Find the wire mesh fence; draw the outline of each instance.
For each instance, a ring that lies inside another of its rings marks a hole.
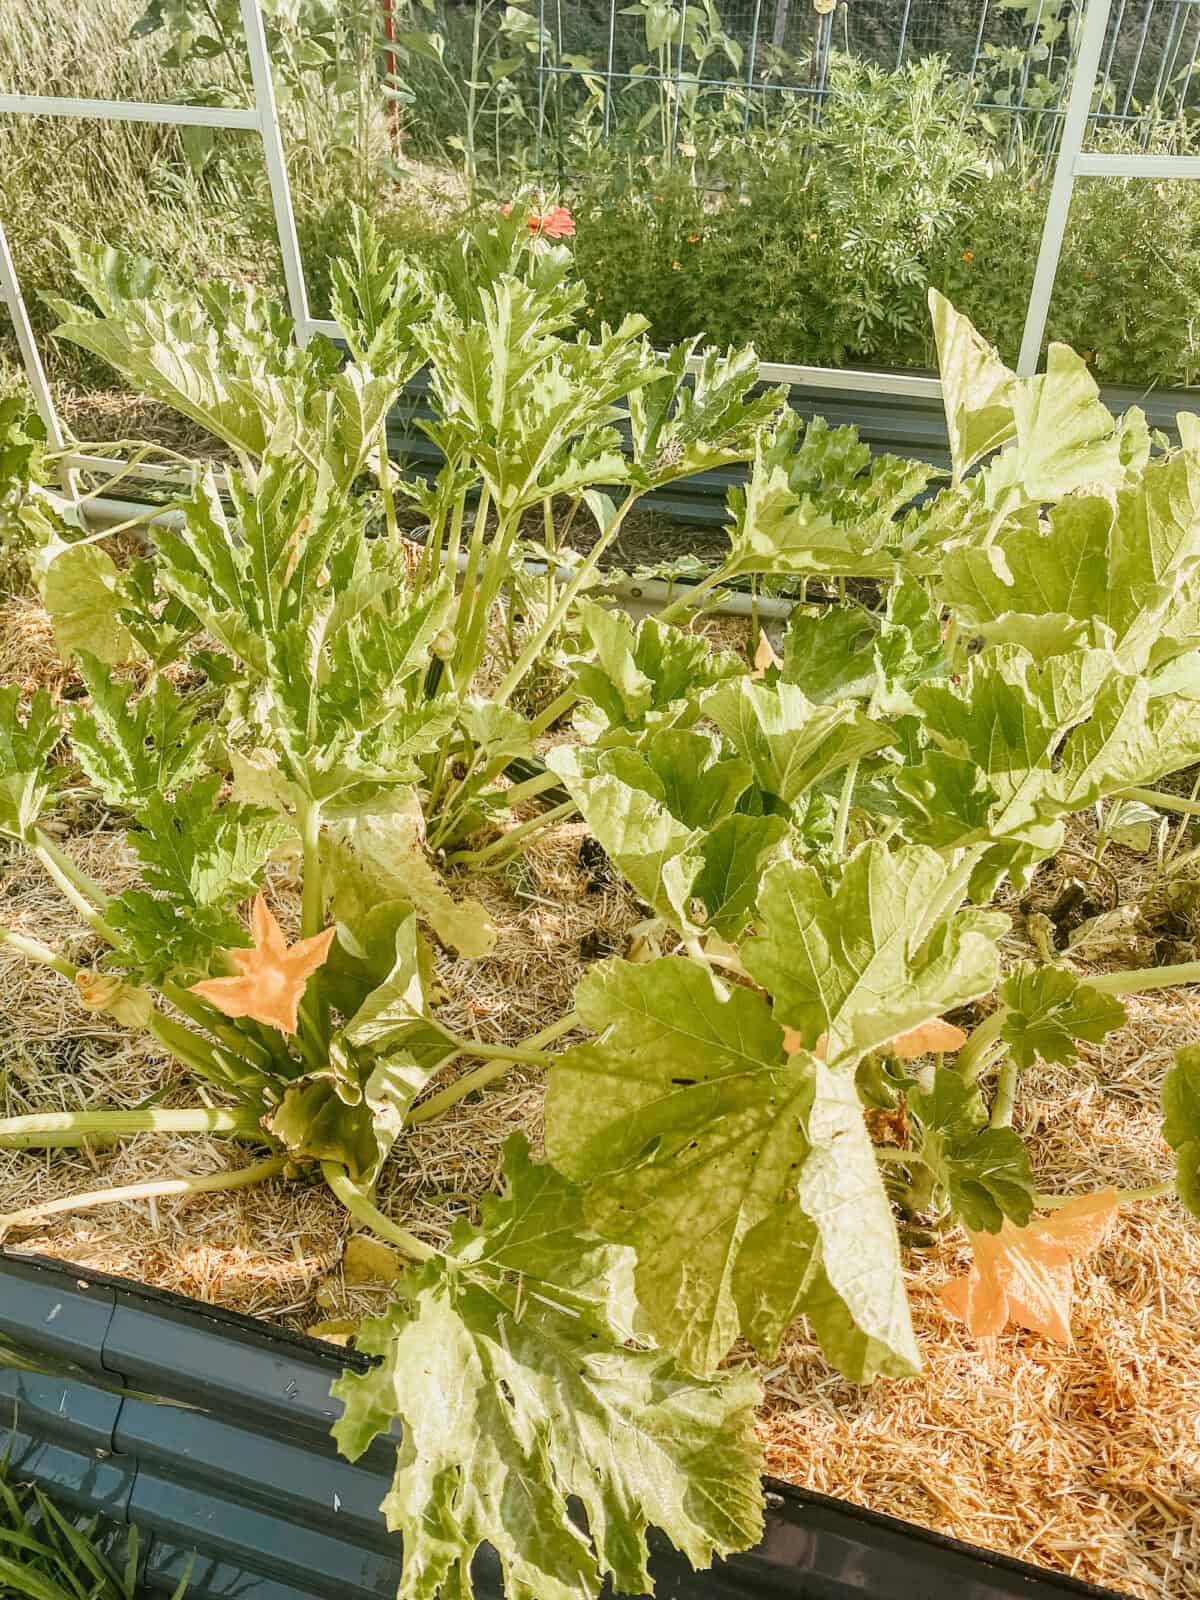
[[[568,120],[596,111],[603,139],[635,133],[673,153],[690,116],[702,108],[721,108],[745,125],[783,115],[820,122],[824,106],[837,89],[830,65],[843,55],[891,72],[936,55],[962,80],[968,102],[1010,152],[1018,140],[1049,157],[1057,142],[1084,5],[1082,0],[724,0],[574,0],[537,0],[540,46],[537,66],[539,127],[546,142],[563,133]],[[1200,114],[1200,0],[1113,0],[1088,135],[1107,128],[1123,128],[1144,145],[1187,137],[1190,122]]]

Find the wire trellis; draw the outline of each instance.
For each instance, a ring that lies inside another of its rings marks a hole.
[[[966,103],[986,118],[1010,155],[1018,139],[1049,159],[1056,151],[1085,0],[840,0],[830,7],[810,0],[644,0],[638,4],[564,4],[564,0],[538,0],[539,150],[547,113],[558,120],[573,116],[588,98],[601,100],[600,135],[610,141],[633,119],[658,132],[668,154],[678,147],[683,107],[705,102],[740,108],[742,126],[787,106],[820,122],[823,107],[836,91],[829,68],[837,53],[895,71],[935,54],[967,85]],[[1121,126],[1145,147],[1187,127],[1200,113],[1200,0],[1115,0],[1109,20],[1087,134]],[[655,95],[670,109],[656,122],[650,113]]]

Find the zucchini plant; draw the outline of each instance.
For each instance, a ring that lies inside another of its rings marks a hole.
[[[920,1365],[901,1269],[898,1217],[968,1229],[976,1266],[944,1299],[983,1338],[1014,1323],[1067,1339],[1073,1257],[1099,1243],[1119,1206],[1173,1192],[1200,1215],[1200,1066],[1183,1050],[1163,1092],[1177,1181],[1144,1192],[1044,1193],[1014,1121],[1022,1073],[1037,1059],[1068,1062],[1123,1023],[1122,994],[1200,979],[1200,965],[1083,976],[1057,957],[1005,967],[997,888],[1024,885],[1062,846],[1067,818],[1100,805],[1197,809],[1157,786],[1200,759],[1200,424],[1168,451],[1136,411],[1114,420],[1078,358],[1055,346],[1044,376],[1017,379],[946,302],[932,298],[954,462],[948,482],[918,463],[872,459],[852,430],[800,425],[777,392],[756,393],[753,352],[652,351],[638,322],[582,333],[569,254],[512,217],[485,223],[440,282],[384,252],[365,218],[334,278],[349,360],[321,341],[298,351],[283,315],[246,290],[180,297],[146,264],[76,247],[92,308],[63,307],[61,330],[224,441],[232,464],[194,463],[153,521],[154,555],[119,568],[76,504],[25,478],[51,465],[10,418],[1,514],[29,545],[48,610],[87,692],[70,706],[0,688],[0,834],[34,856],[78,913],[97,954],[82,964],[17,927],[0,929],[10,952],[61,973],[84,1007],[149,1033],[207,1093],[194,1108],[37,1114],[0,1120],[0,1148],[49,1149],[161,1130],[224,1134],[258,1151],[250,1165],[55,1201],[0,1218],[0,1229],[110,1198],[323,1181],[352,1215],[410,1259],[386,1311],[358,1330],[375,1366],[339,1380],[338,1444],[353,1458],[402,1421],[387,1520],[404,1538],[403,1595],[467,1594],[479,1545],[494,1548],[513,1598],[648,1591],[648,1529],[658,1526],[696,1566],[754,1543],[762,1527],[753,1361],[727,1362],[740,1340],[769,1360],[798,1317],[849,1379],[916,1374]],[[580,815],[656,924],[653,959],[600,961],[580,981],[573,1009],[530,1038],[494,1046],[460,1035],[440,1017],[432,945],[486,961],[497,932],[455,869],[495,870],[542,831]],[[506,1147],[504,1185],[437,1250],[377,1206],[374,1186],[398,1142],[518,1065],[545,1070],[545,1157],[517,1138]],[[599,562],[642,495],[680,476],[739,462],[726,558],[657,617],[635,622],[610,603]],[[87,877],[46,826],[70,771],[123,825],[141,881],[117,895]],[[713,651],[685,622],[748,577],[794,596],[782,655]],[[441,464],[431,479],[390,459],[387,413],[419,371]],[[303,883],[299,928],[285,934],[264,892],[267,863],[283,852]],[[564,542],[578,516],[596,528],[586,557]]]

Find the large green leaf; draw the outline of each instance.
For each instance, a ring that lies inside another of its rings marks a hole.
[[[897,516],[920,494],[936,471],[927,465],[886,457],[874,461],[853,428],[829,429],[819,418],[807,427],[797,449],[801,425],[794,413],[788,413],[774,431],[760,440],[746,487],[730,490],[730,551],[720,570],[724,579],[756,573],[888,578],[896,576],[901,566],[924,569],[930,562],[905,545],[904,529]]]
[[[662,359],[662,373],[651,383],[629,394],[632,457],[647,486],[657,486],[752,458],[762,430],[775,420],[786,404],[786,390],[779,389],[752,396],[759,374],[759,360],[750,347],[723,353],[711,348],[704,350],[689,378],[689,369],[699,340],[674,346]]]
[[[713,685],[744,670],[743,663],[732,652],[714,651],[703,638],[647,617],[635,626],[624,613],[585,601],[577,608],[593,652],[592,658],[572,659],[578,694],[590,709],[577,720],[583,731],[609,743],[623,740],[655,726],[686,726],[698,719],[702,695]]]
[[[1166,1074],[1162,1088],[1163,1136],[1176,1154],[1176,1186],[1179,1197],[1193,1216],[1200,1217],[1200,1046],[1187,1046],[1177,1052],[1175,1065]]]
[[[335,837],[351,849],[353,861],[373,881],[377,899],[406,898],[449,948],[465,958],[481,958],[495,947],[496,929],[484,905],[471,898],[456,899],[426,854],[424,820],[418,796],[412,789],[400,789],[383,805],[337,821],[333,830]]]
[[[1029,1068],[1037,1059],[1068,1065],[1078,1060],[1077,1040],[1101,1043],[1109,1032],[1123,1025],[1127,1016],[1123,1002],[1088,985],[1065,969],[1051,966],[1038,967],[1025,963],[1009,974],[999,991],[999,999],[1007,1007],[1001,1035],[1019,1066]]]
[[[24,707],[19,685],[0,686],[0,833],[16,840],[28,839],[61,780],[61,771],[50,764],[50,759],[61,738],[61,726],[49,692],[39,689]]]
[[[657,1526],[696,1568],[756,1542],[761,1532],[760,1456],[751,1425],[758,1387],[744,1370],[703,1381],[685,1374],[661,1351],[627,1348],[614,1337],[605,1311],[614,1293],[603,1281],[621,1266],[588,1234],[572,1186],[530,1169],[522,1146],[506,1147],[507,1194],[486,1204],[482,1231],[460,1225],[450,1243],[455,1257],[408,1273],[387,1313],[362,1325],[358,1347],[380,1361],[366,1374],[346,1374],[333,1388],[347,1409],[333,1430],[343,1452],[354,1459],[398,1418],[403,1431],[393,1484],[383,1506],[389,1525],[403,1536],[402,1600],[472,1595],[471,1562],[482,1544],[490,1545],[500,1562],[504,1592],[512,1600],[588,1600],[608,1576],[617,1592],[650,1593],[647,1530]],[[542,1218],[556,1230],[553,1250],[542,1243]],[[569,1512],[573,1500],[583,1511],[582,1528]]]
[[[825,1037],[825,1059],[832,1065],[853,1066],[862,1056],[947,1011],[991,992],[999,978],[999,959],[994,941],[1008,924],[1003,915],[958,909],[956,901],[941,906],[950,870],[933,850],[918,846],[892,851],[873,841],[861,847],[848,859],[840,883],[830,891],[816,868],[797,862],[779,862],[765,872],[756,916],[757,935],[744,944],[741,956],[750,974],[774,995],[776,1017],[797,1031],[804,1046],[811,1050]]]
[[[1186,451],[1150,465],[1138,479],[1111,496],[1077,495],[1055,507],[1045,528],[1013,528],[985,549],[963,548],[947,553],[941,584],[942,596],[966,623],[990,638],[1025,643],[1039,655],[1057,654],[1071,646],[1085,644],[1112,650],[1118,667],[1127,672],[1146,669],[1176,611],[1193,596],[1200,553],[1200,462]]]
[[[970,466],[1003,445],[1012,446],[990,468],[989,498],[1015,491],[1031,502],[1052,502],[1086,485],[1118,485],[1126,476],[1131,425],[1119,425],[1099,400],[1099,389],[1082,358],[1063,345],[1050,344],[1045,374],[1019,378],[1004,366],[996,352],[943,296],[931,289],[928,301],[937,341],[946,415],[956,479],[961,479]]]
[[[945,415],[956,478],[961,478],[973,464],[1012,439],[1016,435],[1010,395],[1014,376],[969,321],[936,289],[929,290],[928,303],[936,341]]]
[[[600,1233],[634,1248],[638,1296],[655,1334],[695,1370],[712,1370],[741,1331],[770,1353],[797,1312],[808,1313],[828,1353],[851,1376],[862,1380],[881,1370],[911,1370],[914,1361],[900,1281],[895,1232],[851,1081],[848,1103],[824,1067],[806,1055],[782,1059],[783,1033],[762,996],[741,988],[723,989],[696,963],[669,957],[643,966],[609,960],[591,971],[577,989],[576,1008],[597,1039],[566,1052],[552,1069],[546,1100],[546,1148],[551,1162],[586,1186],[586,1215]]]
[[[710,734],[666,727],[647,737],[636,751],[622,748],[592,754],[565,747],[550,753],[549,765],[561,776],[599,843],[648,905],[679,928],[693,932],[696,919],[728,940],[737,938],[751,913],[764,859],[786,834],[786,823],[779,817],[733,813],[752,776],[749,766],[737,758],[723,758]]]
[[[41,551],[37,564],[39,593],[54,630],[55,643],[64,658],[83,651],[110,666],[130,661],[136,653],[133,639],[118,615],[125,599],[121,574],[111,556],[97,544],[56,544]]]
[[[134,699],[131,684],[114,679],[102,660],[81,651],[78,664],[91,698],[90,706],[73,709],[69,726],[75,756],[108,805],[137,814],[146,801],[174,793],[177,788],[203,775],[211,729],[197,719],[197,706],[184,700],[164,676],[157,676],[151,689]]]
[[[286,836],[286,830],[272,813],[235,803],[217,803],[223,779],[218,774],[181,788],[174,796],[147,795],[139,805],[139,827],[128,836],[142,862],[148,890],[129,889],[113,903],[106,917],[122,937],[121,959],[144,981],[153,982],[178,970],[205,976],[216,951],[245,945],[247,940],[236,906],[257,890],[266,861]]]
[[[703,707],[736,751],[749,763],[759,787],[786,805],[796,802],[811,788],[862,757],[891,743],[887,729],[869,719],[848,699],[817,706],[808,700],[800,689],[789,683],[768,684],[742,676],[709,692]]]

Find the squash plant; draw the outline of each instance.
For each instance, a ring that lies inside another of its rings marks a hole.
[[[358,1331],[376,1365],[339,1381],[338,1443],[351,1457],[402,1421],[388,1520],[404,1537],[403,1595],[469,1594],[476,1550],[495,1549],[509,1595],[535,1598],[649,1590],[647,1532],[657,1525],[696,1566],[756,1542],[762,1524],[753,1367],[725,1361],[740,1339],[769,1359],[799,1316],[851,1380],[920,1370],[901,1269],[897,1213],[969,1230],[977,1266],[945,1299],[983,1337],[1013,1322],[1067,1337],[1072,1255],[1098,1244],[1117,1207],[1147,1194],[1042,1194],[1013,1118],[1022,1072],[1037,1058],[1068,1062],[1123,1022],[1120,994],[1200,978],[1200,965],[1084,978],[1058,959],[1002,970],[996,887],[1024,883],[1062,845],[1064,818],[1127,798],[1187,810],[1155,784],[1200,759],[1200,440],[1185,419],[1183,449],[1167,452],[1135,411],[1115,422],[1078,359],[1056,346],[1043,377],[1017,379],[945,302],[933,298],[954,464],[948,484],[913,462],[872,461],[851,429],[801,428],[776,392],[754,393],[754,354],[650,350],[640,324],[580,333],[569,257],[516,218],[484,225],[442,282],[385,253],[364,218],[334,280],[350,361],[320,343],[297,351],[282,315],[249,291],[178,296],[146,264],[76,247],[93,308],[64,307],[61,330],[222,438],[235,463],[195,466],[154,527],[155,555],[119,570],[75,506],[35,483],[4,490],[4,516],[30,544],[48,608],[88,692],[69,708],[0,688],[0,834],[35,856],[105,952],[88,966],[14,928],[0,940],[74,984],[81,1004],[150,1034],[219,1105],[0,1119],[0,1147],[47,1149],[159,1130],[223,1133],[261,1152],[248,1167],[71,1198],[68,1204],[277,1181],[324,1181],[354,1217],[412,1260],[386,1311]],[[454,881],[454,862],[497,868],[537,832],[577,812],[650,912],[658,955],[598,962],[580,981],[574,1010],[529,1039],[485,1046],[440,1019],[430,941],[483,961],[496,931]],[[375,1181],[399,1140],[519,1064],[546,1069],[544,1160],[517,1138],[505,1150],[505,1185],[437,1251],[375,1205]],[[607,602],[598,563],[641,495],[673,478],[741,461],[725,561],[657,617],[635,623]],[[114,896],[84,875],[44,827],[71,762],[126,829],[142,882]],[[780,658],[716,652],[678,622],[748,576],[800,590]],[[1178,1194],[1200,1213],[1200,1068],[1185,1050],[1164,1089],[1165,1137],[1178,1156]],[[442,464],[431,482],[391,463],[385,419],[402,386],[421,369]],[[285,851],[302,879],[301,927],[289,941],[261,893],[268,860]],[[14,480],[45,462],[14,427],[6,455]],[[563,544],[576,516],[591,517],[598,537],[585,558]],[[540,735],[569,716],[576,736],[541,758]],[[7,1229],[63,1207],[56,1202],[0,1219]]]

